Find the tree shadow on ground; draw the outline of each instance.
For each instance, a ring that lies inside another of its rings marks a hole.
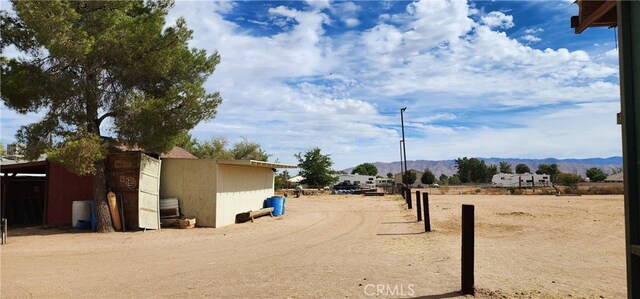
[[[39,236],[43,236],[61,234],[75,234],[92,233],[91,229],[81,229],[73,228],[69,226],[55,227],[33,226],[18,226],[16,227],[8,226],[8,238],[14,237],[31,236],[37,235]]]
[[[396,222],[383,222],[380,224],[405,224],[416,223],[416,221],[407,221],[405,222],[400,221]]]
[[[376,235],[381,236],[392,236],[409,235],[415,235],[426,234],[423,232],[416,232],[414,233],[379,233]]]
[[[430,295],[415,297],[412,298],[416,299],[442,299],[447,298],[464,297],[463,293],[460,291],[453,291],[447,293]]]

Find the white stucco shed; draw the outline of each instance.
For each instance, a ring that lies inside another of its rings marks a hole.
[[[234,223],[237,214],[262,208],[265,199],[274,195],[274,188],[275,168],[297,168],[297,166],[285,164],[248,160],[179,159],[162,159],[162,166],[160,184],[160,198],[178,198],[181,213],[187,218],[196,218],[197,226],[220,227]]]

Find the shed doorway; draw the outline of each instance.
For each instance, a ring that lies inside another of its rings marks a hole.
[[[39,226],[43,224],[44,217],[46,186],[46,178],[43,176],[2,176],[3,201],[2,206],[2,213],[7,219],[8,224],[14,226]]]

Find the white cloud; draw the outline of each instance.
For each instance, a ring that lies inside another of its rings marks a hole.
[[[619,110],[619,103],[599,103],[595,104],[584,104],[560,109],[540,115],[540,111],[533,111],[517,117],[516,127],[498,128],[486,126],[476,128],[464,127],[451,127],[440,130],[432,130],[422,138],[412,138],[408,140],[407,155],[410,159],[427,156],[431,159],[447,159],[465,156],[490,157],[571,158],[606,157],[614,155],[621,155],[619,137],[611,132],[619,132],[619,128],[616,124],[615,115]],[[601,146],[595,146],[595,140]]]
[[[493,11],[481,17],[481,23],[491,28],[497,28],[508,29],[514,26],[513,20],[513,16],[509,15],[506,15],[502,12],[497,11]]]
[[[449,113],[439,113],[434,115],[433,115],[414,118],[412,120],[413,122],[422,123],[429,123],[437,121],[448,120],[454,120],[458,118],[455,114]]]
[[[530,34],[527,34],[523,36],[522,35],[521,39],[527,42],[529,42],[533,43],[541,41],[541,39],[540,38]]]
[[[611,58],[617,58],[618,56],[618,50],[616,49],[612,49],[608,51],[605,54],[606,57]]]
[[[243,3],[209,1],[177,2],[168,19],[172,22],[181,15],[195,32],[191,46],[221,53],[222,61],[206,85],[209,90],[220,91],[224,100],[215,120],[197,126],[193,132],[198,138],[207,139],[216,136],[226,136],[233,141],[242,136],[258,141],[281,162],[295,163],[292,154],[318,146],[331,155],[339,170],[363,162],[396,161],[399,134],[399,107],[409,106],[405,117],[409,159],[446,159],[464,156],[541,157],[577,157],[618,155],[620,146],[619,128],[615,126],[615,114],[619,109],[616,65],[614,60],[598,60],[584,51],[559,48],[537,49],[524,36],[536,37],[542,30],[535,27],[525,29],[521,38],[514,38],[499,30],[514,27],[513,16],[495,11],[475,19],[481,12],[464,1],[429,0],[409,3],[405,12],[392,14],[388,10],[373,18],[376,24],[364,30],[329,36],[325,30],[333,22],[361,26],[361,2],[308,1],[309,9],[297,9],[285,6],[271,7],[260,20],[271,18],[282,23],[282,31],[268,35],[256,35],[223,16]],[[13,117],[2,108],[2,138],[13,134],[6,124]],[[530,108],[530,113],[520,112],[514,116],[484,113],[498,109],[519,111]],[[599,56],[613,58],[615,53],[609,51]]]
[[[403,33],[393,26],[385,24],[381,24],[365,32],[362,37],[362,40],[367,49],[374,55],[379,54],[386,54],[398,50],[403,40]]]
[[[386,141],[397,139],[398,129],[381,129],[388,125],[395,125],[398,115],[386,116],[380,112],[393,103],[383,98],[405,97],[410,94],[438,94],[443,96],[426,96],[427,100],[414,102],[410,110],[423,112],[468,107],[532,107],[570,102],[582,102],[586,99],[611,103],[617,101],[617,85],[596,81],[616,75],[615,67],[594,63],[586,52],[561,49],[536,49],[522,44],[503,33],[475,23],[468,16],[467,6],[458,2],[430,1],[410,4],[405,15],[394,15],[393,20],[404,20],[399,25],[381,23],[361,34],[360,43],[354,45],[351,38],[333,39],[331,49],[316,51],[314,57],[329,63],[325,71],[321,71],[318,63],[315,74],[326,79],[331,77],[331,84],[307,82],[292,88],[288,87],[277,93],[280,100],[285,94],[288,99],[271,108],[280,110],[283,122],[297,129],[276,129],[299,141],[298,145],[320,143],[333,153],[335,158],[347,161],[344,167],[367,160],[351,161],[355,159],[384,160],[384,157],[368,151],[366,156],[352,156],[362,146],[377,148],[382,152],[395,150],[395,142]],[[483,155],[492,151],[497,151],[493,156],[501,154],[494,148],[486,148],[486,139],[499,135],[504,136],[505,143],[529,144],[522,140],[522,136],[548,134],[545,130],[538,132],[540,124],[533,124],[517,129],[496,129],[488,124],[480,129],[469,129],[459,125],[454,126],[429,124],[433,121],[449,121],[446,117],[431,120],[407,113],[407,121],[414,130],[412,135],[428,139],[430,135],[438,135],[438,153],[423,153],[421,158],[450,158],[454,155]],[[553,156],[552,148],[521,148],[516,150],[505,145],[505,156],[515,156],[545,152],[544,156]],[[359,99],[339,99],[342,93],[361,95]],[[585,86],[583,78],[592,78],[595,82]],[[363,114],[349,115],[349,111],[367,111]],[[275,95],[261,95],[260,99],[269,99]],[[368,137],[363,139],[353,138],[351,134]],[[367,102],[380,104],[375,106],[362,105]],[[315,43],[312,48],[318,49],[322,43]],[[290,39],[292,33],[288,32],[283,38]],[[326,136],[326,140],[319,141],[317,136]],[[422,140],[411,140],[415,144],[420,144]],[[483,138],[472,137],[480,132]],[[473,140],[463,146],[463,140]],[[432,30],[441,26],[446,26],[441,30]],[[260,130],[257,125],[249,130]],[[267,100],[268,106],[275,103]],[[277,71],[269,76],[276,77]]]
[[[362,8],[353,2],[341,2],[336,4],[332,7],[333,13],[336,14],[345,25],[350,28],[358,26],[360,24],[360,20],[358,18],[358,14],[361,9]]]
[[[618,50],[616,49],[612,49],[604,53],[604,56],[609,59],[613,59],[617,60],[619,56]]]
[[[344,20],[344,23],[349,27],[355,27],[359,25],[360,23],[360,21],[358,19],[354,18],[348,18]]]
[[[441,42],[453,43],[458,41],[459,37],[467,33],[475,23],[469,17],[469,8],[466,1],[441,1],[419,1],[411,3],[407,7],[407,18],[412,19],[404,27],[405,31],[404,36],[409,49],[414,50],[438,46]]]
[[[342,11],[344,13],[356,13],[361,10],[361,8],[353,2],[343,2],[338,4],[337,3],[338,10]]]
[[[526,35],[529,34],[533,35],[534,34],[540,33],[544,31],[542,28],[528,28],[530,29],[526,29],[522,32]]]
[[[321,10],[327,8],[329,8],[331,5],[331,1],[329,0],[305,0],[306,3],[315,10]]]

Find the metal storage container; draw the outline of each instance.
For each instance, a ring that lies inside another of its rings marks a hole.
[[[123,153],[113,153],[108,156],[107,165],[109,176],[108,184],[117,197],[123,199],[124,221],[127,229],[160,229],[160,223],[159,188],[161,161],[141,152],[125,152]]]

